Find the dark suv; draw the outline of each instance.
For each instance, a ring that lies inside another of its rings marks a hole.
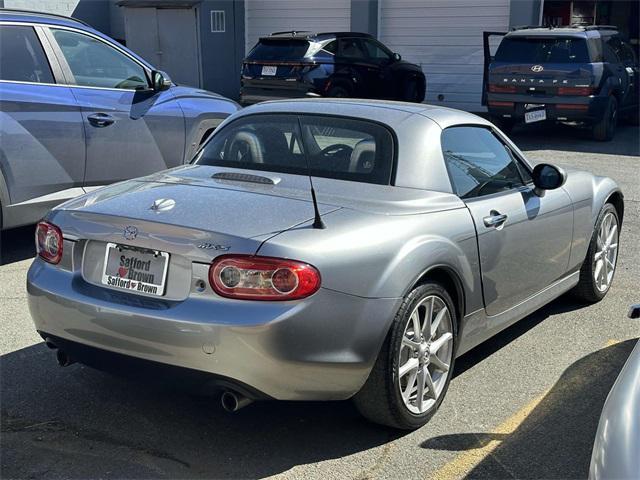
[[[625,117],[637,125],[640,84],[638,62],[633,50],[621,37],[615,27],[603,26],[578,26],[557,28],[529,27],[517,29],[506,34],[490,64],[488,71],[487,102],[489,113],[503,130],[509,130],[516,122],[530,123],[547,120],[566,122],[578,122],[590,126],[594,140],[606,141],[612,140],[619,117]]]
[[[241,77],[240,103],[247,105],[265,100],[284,98],[329,96],[327,97],[350,97],[392,99],[422,103],[425,95],[426,85],[425,77],[420,67],[402,60],[399,54],[392,52],[370,35],[361,33],[330,33],[280,32],[260,39],[244,61]]]

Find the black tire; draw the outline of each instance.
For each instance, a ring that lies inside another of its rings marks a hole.
[[[350,92],[348,89],[341,85],[335,85],[331,87],[327,93],[328,98],[329,97],[338,98],[347,98],[351,96]]]
[[[595,226],[586,256],[580,271],[579,282],[573,290],[574,296],[583,301],[590,303],[596,303],[603,299],[606,295],[610,288],[611,283],[604,292],[598,289],[594,278],[596,265],[595,255],[598,251],[598,246],[597,244],[599,231],[605,217],[609,213],[613,214],[617,223],[618,235],[620,230],[620,223],[617,211],[611,203],[606,203],[602,209],[596,222]],[[617,255],[615,265],[614,263],[613,276],[615,274],[617,263]]]
[[[438,409],[446,394],[454,367],[455,354],[457,343],[457,318],[453,303],[450,296],[444,287],[437,283],[429,282],[418,286],[407,295],[398,311],[368,379],[362,388],[353,398],[356,407],[363,416],[372,422],[403,430],[412,430],[422,427],[431,419]],[[397,373],[399,354],[406,326],[415,307],[425,298],[433,295],[439,297],[445,304],[449,310],[453,334],[451,359],[443,388],[438,398],[432,406],[422,414],[413,413],[405,405],[400,393],[399,380]]]
[[[618,116],[618,103],[616,98],[611,95],[609,99],[602,118],[592,126],[592,136],[595,141],[611,141],[614,136],[617,124]]]

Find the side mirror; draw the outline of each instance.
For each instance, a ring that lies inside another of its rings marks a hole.
[[[532,173],[532,177],[535,187],[534,193],[539,196],[544,196],[544,191],[560,188],[566,181],[567,176],[564,170],[556,166],[542,163],[535,166]]]
[[[402,58],[400,54],[398,53],[393,53],[393,59],[396,61],[400,61]]]
[[[152,87],[154,91],[158,92],[167,90],[171,87],[172,83],[171,79],[165,72],[159,71],[152,71]]]

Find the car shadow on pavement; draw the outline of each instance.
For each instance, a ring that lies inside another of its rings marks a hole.
[[[590,130],[567,125],[540,124],[536,125],[516,126],[509,136],[521,150],[527,151],[544,150],[556,150],[560,152],[577,152],[627,156],[640,156],[640,141],[637,126],[619,125],[614,139],[609,142],[600,142],[590,139]],[[547,160],[553,162],[559,160],[550,158]]]
[[[193,396],[178,388],[163,388],[120,378],[76,364],[62,369],[56,365],[54,352],[40,343],[0,357],[1,409],[0,445],[2,452],[0,478],[259,478],[284,472],[295,466],[345,456],[390,442],[402,434],[369,423],[360,417],[350,402],[258,402],[233,414],[223,411],[218,396]]]
[[[605,347],[582,358],[568,367],[554,385],[519,426],[510,433],[470,433],[445,435],[428,439],[420,445],[426,449],[464,451],[479,449],[494,441],[500,442],[496,448],[471,470],[466,478],[543,478],[550,479],[583,478],[587,476],[593,443],[600,415],[607,396],[637,340],[629,340]]]
[[[34,236],[35,232],[35,225],[30,225],[0,232],[0,266],[20,261],[34,257],[36,253],[35,248]]]

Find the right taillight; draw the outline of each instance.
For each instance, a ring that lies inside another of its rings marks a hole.
[[[63,237],[61,231],[57,226],[45,221],[42,221],[37,224],[35,236],[37,253],[44,260],[53,264],[58,264],[62,258],[63,248]]]
[[[517,86],[508,84],[506,85],[493,84],[489,84],[489,92],[494,93],[516,93],[516,87]]]
[[[594,94],[594,88],[590,87],[558,87],[557,91],[558,95],[584,96],[588,96]]]
[[[214,291],[224,297],[249,300],[293,300],[308,297],[317,291],[320,287],[321,281],[320,274],[316,268],[306,263],[287,259],[246,255],[222,255],[214,260],[209,269],[209,282]]]

